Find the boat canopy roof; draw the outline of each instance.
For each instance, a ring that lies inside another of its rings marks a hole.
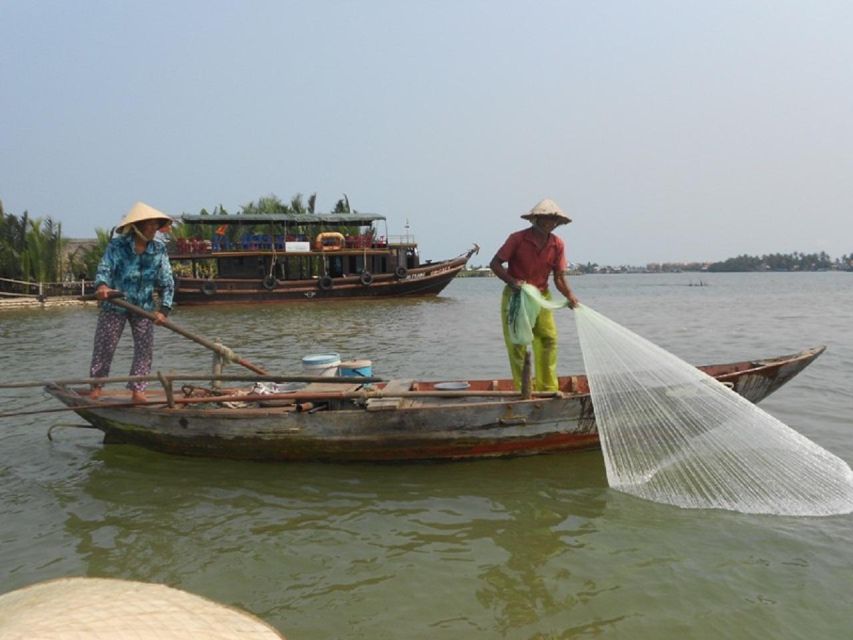
[[[185,223],[218,225],[243,224],[257,224],[270,223],[302,225],[370,225],[373,221],[386,220],[385,216],[367,213],[321,214],[307,214],[289,213],[285,214],[239,214],[217,215],[182,214],[180,219]]]

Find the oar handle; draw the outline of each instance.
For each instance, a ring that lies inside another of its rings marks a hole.
[[[159,324],[223,356],[260,375],[269,375],[268,371],[242,358],[237,357],[232,351],[203,337],[193,333],[166,319]],[[108,299],[110,303],[153,321],[158,322],[156,315],[124,300],[124,294],[118,291],[109,293]],[[84,300],[92,300],[97,299],[95,293],[79,297]]]

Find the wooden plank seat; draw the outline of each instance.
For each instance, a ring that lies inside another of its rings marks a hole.
[[[378,411],[393,410],[413,405],[411,399],[399,397],[386,397],[382,398],[369,398],[366,403],[366,409],[369,411]],[[415,379],[395,379],[389,381],[382,390],[383,394],[393,396],[394,393],[410,391]]]

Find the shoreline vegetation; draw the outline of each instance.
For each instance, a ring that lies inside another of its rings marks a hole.
[[[62,224],[49,216],[34,218],[26,211],[19,216],[5,212],[0,200],[0,300],[14,296],[37,297],[77,295],[86,291],[86,283],[93,278],[99,261],[111,237],[111,231],[97,228],[93,239],[70,239],[62,236]],[[853,252],[834,259],[825,252],[809,253],[796,252],[786,254],[778,253],[757,256],[743,255],[716,262],[649,263],[644,266],[602,265],[592,262],[571,264],[567,272],[571,275],[598,274],[671,273],[853,271]],[[316,193],[304,200],[301,193],[297,193],[286,203],[273,194],[241,206],[240,213],[314,213]],[[173,238],[202,233],[201,225],[176,224],[171,234]],[[493,273],[485,266],[468,265],[457,277],[489,277]],[[336,204],[332,213],[355,213],[345,195]],[[223,207],[217,205],[212,213],[202,208],[200,215],[229,215]]]
[[[853,252],[834,259],[825,252],[816,253],[807,253],[796,252],[785,254],[777,253],[758,256],[743,255],[717,262],[651,263],[644,266],[635,266],[623,265],[615,266],[592,263],[571,263],[567,271],[567,275],[604,274],[680,273],[765,272],[806,272],[829,271],[853,271]],[[457,277],[488,277],[493,275],[487,266],[470,265]]]

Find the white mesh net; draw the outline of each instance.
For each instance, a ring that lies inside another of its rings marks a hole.
[[[575,317],[610,487],[645,499],[686,508],[717,508],[749,513],[789,515],[828,515],[853,512],[853,473],[847,463],[823,449],[700,370],[585,306],[578,306]]]

